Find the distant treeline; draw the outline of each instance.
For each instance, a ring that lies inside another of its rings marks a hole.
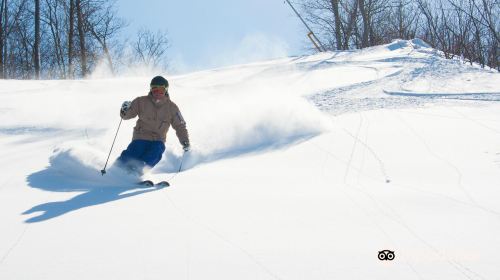
[[[143,28],[131,39],[120,38],[119,33],[128,25],[125,20],[117,16],[115,1],[99,0],[0,0],[0,78],[29,79],[35,78],[54,79],[74,78],[85,77],[100,63],[105,64],[112,73],[124,65],[143,64],[154,66],[162,66],[165,61],[165,52],[169,45],[166,33],[162,31],[153,32]]]
[[[500,37],[500,0],[306,0],[300,1],[296,0],[295,4],[301,7],[302,15],[322,42],[325,49],[332,50],[341,50],[358,49],[390,42],[398,38],[404,39],[421,38],[435,48],[444,52],[446,58],[463,57],[465,61],[491,67],[500,71],[499,57]]]
[[[156,67],[166,65],[166,51],[170,44],[165,32],[142,29],[131,38],[123,39],[119,33],[128,25],[125,20],[117,16],[115,1],[99,0],[0,0],[0,78],[32,79],[33,78],[58,79],[86,77],[100,62],[112,72],[138,64]],[[301,13],[320,39],[325,50],[341,50],[358,49],[390,42],[398,38],[404,39],[421,38],[435,48],[443,51],[447,58],[461,57],[468,62],[474,62],[500,70],[499,58],[500,54],[500,0],[301,0],[293,2],[302,8]]]

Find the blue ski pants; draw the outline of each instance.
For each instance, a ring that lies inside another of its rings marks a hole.
[[[137,162],[140,164],[149,166],[151,168],[153,167],[161,160],[163,152],[165,151],[165,144],[161,141],[139,140],[133,140],[128,146],[126,150],[123,151],[117,161],[122,165],[126,165],[132,162]]]

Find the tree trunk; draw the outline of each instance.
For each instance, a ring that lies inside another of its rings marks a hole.
[[[337,50],[341,50],[343,45],[342,42],[342,35],[341,37],[342,31],[342,26],[339,10],[339,0],[330,0],[330,1],[333,11],[335,19],[335,34],[336,40]]]
[[[75,10],[74,4],[74,0],[70,0],[69,15],[69,21],[68,42],[68,73],[67,77],[72,78],[73,78],[73,51],[74,23],[74,8]]]
[[[114,69],[112,61],[112,59],[105,37],[104,39],[99,36],[92,27],[91,29],[90,27],[90,31],[94,37],[99,43],[103,49],[105,56],[108,62],[109,67],[112,73],[113,75],[114,73]]]
[[[359,8],[362,16],[363,22],[362,44],[361,47],[364,48],[365,48],[369,46],[368,43],[370,27],[369,20],[368,12],[367,12],[364,0],[358,0],[359,4]]]
[[[398,37],[401,39],[407,39],[405,35],[404,19],[403,14],[403,2],[400,0],[398,6]]]
[[[350,11],[349,19],[348,23],[346,25],[344,37],[344,42],[343,49],[348,51],[349,47],[349,41],[351,37],[352,33],[352,32],[356,30],[357,26],[356,20],[358,12],[358,0],[354,1],[354,6],[351,12]]]
[[[2,76],[4,79],[8,78],[8,73],[5,61],[7,61],[7,57],[8,53],[7,54],[8,48],[7,39],[9,35],[10,31],[8,19],[9,12],[8,11],[8,1],[6,0],[4,2],[4,22],[2,41],[3,39],[3,56],[2,54],[3,59],[2,72]]]
[[[49,0],[45,0],[46,5],[45,22],[50,29],[53,40],[54,53],[56,58],[55,61],[58,67],[60,77],[65,78],[66,76],[66,67],[64,59],[64,48],[62,44],[61,36],[62,32],[61,31],[57,13],[59,9],[58,2],[50,2]],[[51,59],[52,64],[54,61],[54,59]]]
[[[3,22],[6,21],[6,16],[4,21],[4,7],[6,0],[2,0],[1,2],[0,13],[0,79],[4,79],[4,58],[3,54],[4,48],[4,41],[5,43],[4,36],[4,25],[6,26],[7,24]]]
[[[35,0],[35,31],[34,52],[34,62],[35,74],[35,78],[38,79],[40,78],[40,0]]]
[[[79,40],[81,61],[82,75],[84,78],[87,74],[87,57],[85,44],[84,23],[82,11],[82,7],[81,0],[76,0],[77,18],[77,24]]]

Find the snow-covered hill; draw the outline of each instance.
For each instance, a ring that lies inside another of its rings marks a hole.
[[[157,180],[169,179],[173,186],[161,189],[131,187],[134,179],[112,167],[104,177],[100,174],[120,119],[118,113],[121,102],[147,93],[150,76],[72,81],[0,81],[0,162],[3,170],[0,179],[0,279],[496,279],[500,273],[497,259],[500,249],[500,73],[446,59],[419,39],[360,50],[281,59],[198,72],[180,76],[169,76],[171,97],[179,106],[187,122],[193,148],[183,159],[183,171],[176,174],[182,159],[181,149],[173,131],[169,133],[163,161],[145,177]],[[122,122],[111,160],[115,159],[131,139],[133,121]],[[393,261],[379,261],[378,251],[394,250],[396,257]]]

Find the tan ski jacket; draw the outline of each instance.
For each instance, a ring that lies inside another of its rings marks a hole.
[[[134,128],[133,136],[133,140],[142,139],[140,140],[166,141],[166,135],[171,125],[174,128],[181,145],[186,142],[189,142],[189,137],[185,122],[176,104],[170,100],[168,95],[159,102],[155,102],[151,94],[150,95],[138,97],[132,101],[130,108],[124,113],[120,113],[122,119],[126,120],[134,118],[137,116],[139,117]]]

